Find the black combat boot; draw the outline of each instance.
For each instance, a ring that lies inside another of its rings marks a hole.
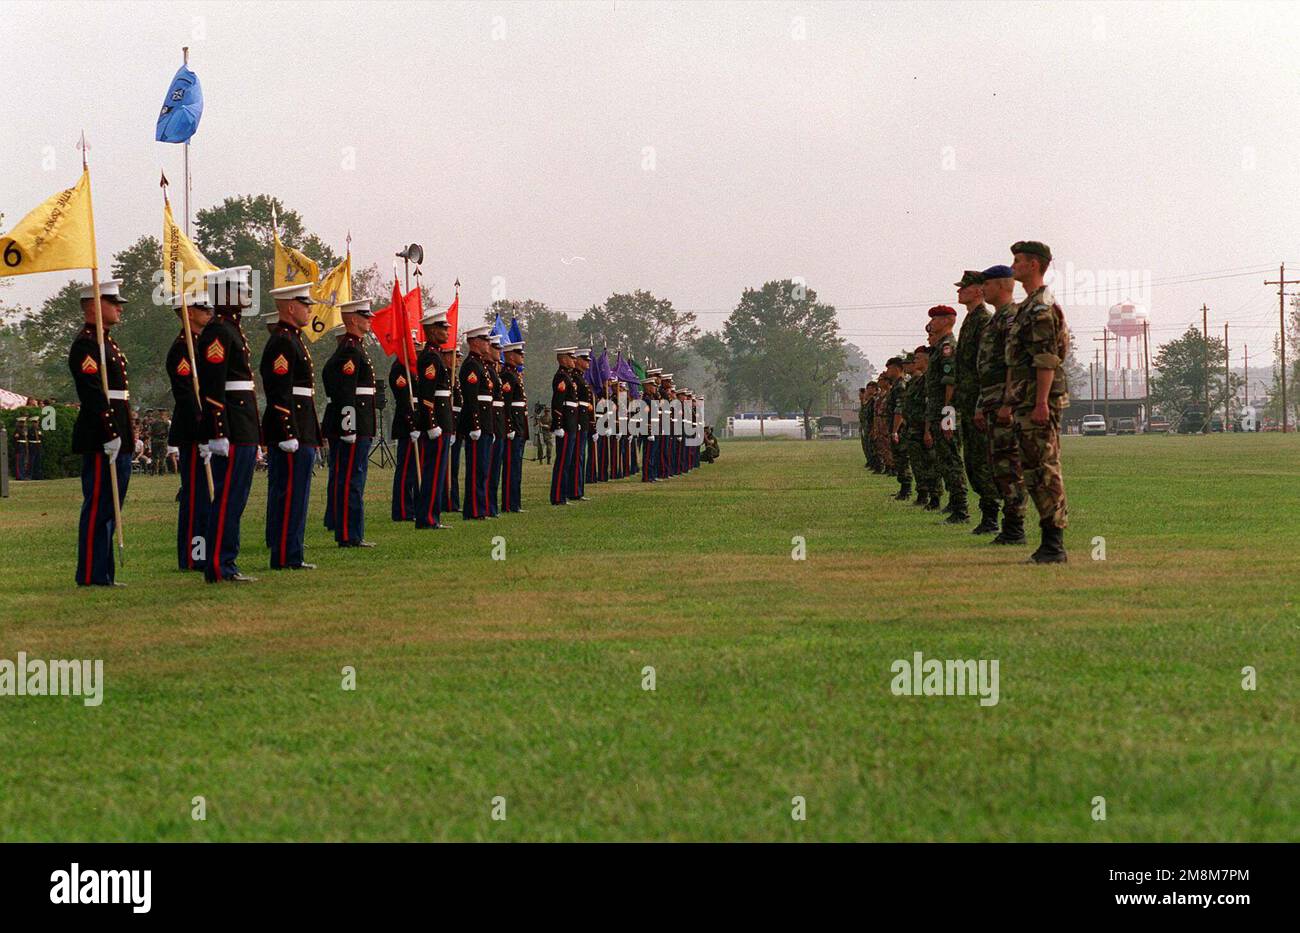
[[[1015,513],[1009,509],[1004,509],[1001,532],[993,539],[992,543],[1000,545],[1021,545],[1027,543],[1027,539],[1025,535],[1023,515]]]
[[[900,490],[893,498],[900,501],[907,501],[911,496],[911,486],[910,482],[903,482],[900,486]]]
[[[928,503],[926,506],[926,511],[936,511],[940,510],[941,504],[940,497],[937,492],[931,492]]]
[[[996,502],[992,503],[981,502],[981,511],[982,517],[980,523],[972,530],[972,534],[979,535],[988,534],[999,531],[998,518],[998,507]]]
[[[1042,564],[1047,563],[1067,563],[1067,555],[1063,542],[1063,529],[1041,522],[1042,542],[1038,550],[1031,555],[1029,562]]]
[[[911,504],[915,507],[924,507],[928,501],[928,492],[918,485],[916,498]]]
[[[954,503],[949,504],[953,507],[944,523],[951,524],[964,524],[969,522],[970,518],[965,500],[959,500]]]

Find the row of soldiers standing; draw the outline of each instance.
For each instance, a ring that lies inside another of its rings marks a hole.
[[[698,437],[703,397],[673,384],[673,374],[651,367],[639,381],[641,399],[647,412],[663,407],[668,413],[666,421],[650,418],[645,433],[621,431],[616,426],[628,424],[630,381],[614,375],[594,385],[588,381],[592,352],[590,348],[560,347],[555,349],[557,368],[552,380],[551,423],[556,446],[550,490],[551,505],[566,505],[571,501],[587,501],[586,484],[639,476],[642,482],[653,483],[686,473],[700,465],[700,445],[687,443],[687,437]]]
[[[316,414],[314,365],[301,334],[311,315],[310,286],[303,284],[271,290],[277,309],[265,317],[270,334],[258,368],[266,404],[259,414],[250,348],[241,321],[253,313],[251,266],[209,272],[204,293],[174,304],[183,325],[165,360],[175,404],[168,442],[179,450],[177,557],[180,570],[201,571],[209,582],[254,582],[238,566],[242,522],[260,447],[266,450],[268,485],[265,537],[272,569],[315,570],[304,558],[306,516],[317,451],[329,440],[328,484],[324,522],[340,547],[373,547],[364,537],[364,496],[371,446],[377,433],[376,372],[364,345],[372,314],[369,299],[340,304],[343,332],[321,375],[328,401],[322,421]],[[396,408],[391,434],[398,446],[392,493],[392,519],[424,529],[444,529],[443,514],[460,509],[465,520],[491,519],[505,512],[521,512],[521,466],[529,432],[523,379],[524,343],[503,341],[485,324],[465,332],[467,353],[459,367],[445,311],[431,311],[420,320],[424,341],[414,346],[415,358],[395,360],[388,377]],[[119,507],[125,502],[134,439],[126,358],[110,335],[125,307],[118,279],[102,283],[98,294],[105,344],[97,340],[94,288],[82,289],[81,301],[85,324],[72,343],[67,361],[82,405],[73,432],[73,452],[84,456],[76,581],[80,585],[116,585],[112,541],[115,529],[111,470],[115,472]],[[559,352],[564,382],[554,423],[568,427],[570,440],[556,461],[560,499],[584,499],[585,483],[633,473],[633,448],[594,430],[591,389],[582,382],[574,347]],[[679,472],[698,463],[698,449],[688,447],[683,443],[645,445],[643,480]],[[465,460],[463,497],[457,466]],[[685,435],[685,414],[673,427]]]
[[[40,415],[15,417],[13,439],[15,452],[14,475],[16,480],[36,480],[42,478],[43,441]]]
[[[1042,543],[1029,560],[1036,563],[1066,562],[1063,534],[1068,519],[1059,455],[1060,417],[1069,400],[1064,365],[1068,351],[1068,334],[1062,310],[1042,281],[1051,259],[1051,249],[1038,241],[1019,241],[1011,247],[1013,263],[965,273],[956,284],[958,300],[968,311],[955,337],[956,309],[942,305],[930,308],[926,343],[887,361],[885,372],[860,391],[860,426],[869,470],[897,477],[899,489],[894,499],[909,500],[915,484],[915,507],[948,513],[946,523],[968,523],[967,480],[977,497],[981,516],[973,534],[995,534],[994,545],[1026,544],[1024,524],[1027,497],[1033,500],[1038,512]],[[1017,303],[1013,298],[1016,281],[1025,289],[1026,297]],[[942,505],[941,488],[948,490],[948,505]]]

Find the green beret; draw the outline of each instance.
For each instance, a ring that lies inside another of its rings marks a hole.
[[[899,356],[890,357],[886,362],[886,367],[891,366],[903,366],[903,358]]]
[[[965,270],[962,275],[961,279],[954,285],[959,288],[974,284],[983,284],[985,280],[984,274],[980,272],[971,270]]]
[[[1039,256],[1045,260],[1050,262],[1052,258],[1051,250],[1046,244],[1036,241],[1018,241],[1012,245],[1010,249],[1013,254],[1026,254]]]

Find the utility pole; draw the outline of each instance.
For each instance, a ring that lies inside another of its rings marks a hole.
[[[1280,265],[1279,278],[1276,282],[1264,281],[1266,285],[1276,284],[1279,288],[1279,319],[1280,329],[1279,338],[1281,385],[1282,417],[1282,432],[1287,434],[1289,417],[1287,405],[1287,375],[1285,346],[1286,342],[1285,311],[1285,285],[1290,284],[1300,284],[1300,280],[1293,280],[1289,281],[1285,279],[1285,267],[1284,263]]]
[[[1143,320],[1143,348],[1144,370],[1144,393],[1145,397],[1144,406],[1144,412],[1147,423],[1151,421],[1150,396],[1149,367],[1149,321]]]
[[[1224,387],[1225,399],[1224,430],[1226,434],[1230,429],[1230,401],[1231,397],[1230,388],[1229,352],[1228,347],[1228,329],[1229,325],[1225,321],[1224,328],[1225,360],[1225,385]]]
[[[1096,383],[1095,372],[1096,364],[1094,362],[1089,364],[1090,386],[1090,413],[1095,413],[1095,393]]]
[[[1108,366],[1108,330],[1103,328],[1103,354],[1102,352],[1103,366],[1104,400],[1104,417],[1107,423],[1107,430],[1109,431],[1110,420],[1109,415],[1109,389]]]
[[[1205,411],[1203,433],[1210,433],[1210,417],[1211,413],[1209,401],[1209,365],[1208,342],[1208,309],[1204,302],[1202,307],[1203,317],[1203,358]]]
[[[1249,360],[1248,345],[1243,344],[1244,356],[1244,401],[1245,405],[1250,406],[1250,401],[1249,386],[1250,382],[1249,377]]]

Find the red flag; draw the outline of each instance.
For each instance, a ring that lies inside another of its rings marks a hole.
[[[372,330],[385,353],[402,359],[403,340],[405,344],[405,362],[408,368],[414,366],[417,354],[414,346],[413,332],[418,332],[420,316],[419,308],[420,304],[418,287],[404,298],[395,279],[391,303],[372,315]],[[412,315],[412,295],[415,311]]]
[[[447,310],[447,320],[450,330],[448,340],[444,343],[440,349],[448,350],[452,350],[456,348],[458,333],[458,311],[459,297],[458,292],[452,303]]]

